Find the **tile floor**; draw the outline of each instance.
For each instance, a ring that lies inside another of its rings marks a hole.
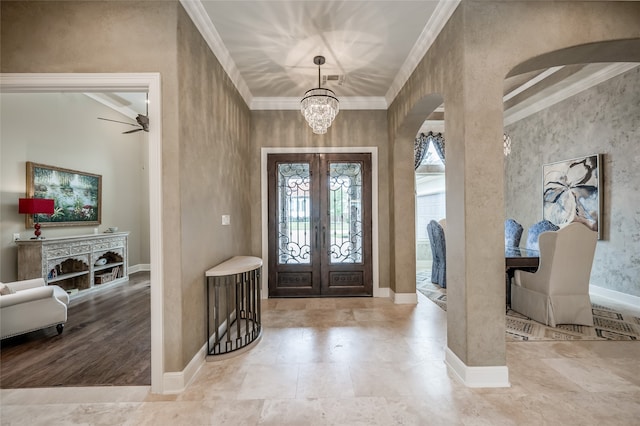
[[[418,305],[394,305],[390,300],[369,298],[265,300],[263,312],[264,335],[260,343],[251,351],[229,360],[206,363],[184,393],[177,395],[151,395],[147,387],[66,388],[0,391],[1,425],[305,425],[640,425],[640,342],[511,342],[506,344],[511,387],[496,389],[468,389],[448,373],[443,360],[446,341],[446,313],[420,294]]]

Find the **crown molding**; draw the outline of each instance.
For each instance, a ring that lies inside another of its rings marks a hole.
[[[630,70],[638,66],[638,63],[614,63],[590,75],[562,88],[557,89],[547,96],[537,101],[524,106],[517,105],[504,112],[504,125],[507,126],[545,109],[568,98],[597,85],[605,81]]]
[[[405,84],[435,40],[458,6],[461,0],[440,0],[430,18],[394,79],[385,96],[387,104],[390,105]]]
[[[247,105],[251,105],[253,97],[247,85],[236,66],[221,38],[210,19],[205,9],[200,0],[180,0],[180,2],[196,27],[199,31],[223,68],[230,78]]]
[[[300,105],[301,97],[254,97],[250,105],[250,110],[300,110]],[[388,106],[384,97],[339,97],[339,106],[340,110],[386,110]]]

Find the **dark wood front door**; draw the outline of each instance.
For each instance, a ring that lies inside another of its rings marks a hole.
[[[371,154],[274,154],[268,156],[269,278],[269,297],[369,296],[373,294],[372,276],[371,233]]]

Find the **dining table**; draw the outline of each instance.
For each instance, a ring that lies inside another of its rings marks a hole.
[[[540,255],[538,250],[520,247],[515,247],[505,246],[505,264],[506,286],[506,303],[507,311],[510,307],[511,303],[511,282],[517,269],[533,272],[538,268]]]

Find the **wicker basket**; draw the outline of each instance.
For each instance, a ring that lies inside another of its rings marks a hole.
[[[119,272],[120,267],[113,267],[110,272],[105,272],[98,274],[95,275],[94,280],[94,284],[98,285],[99,284],[104,284],[114,280],[118,278]]]

